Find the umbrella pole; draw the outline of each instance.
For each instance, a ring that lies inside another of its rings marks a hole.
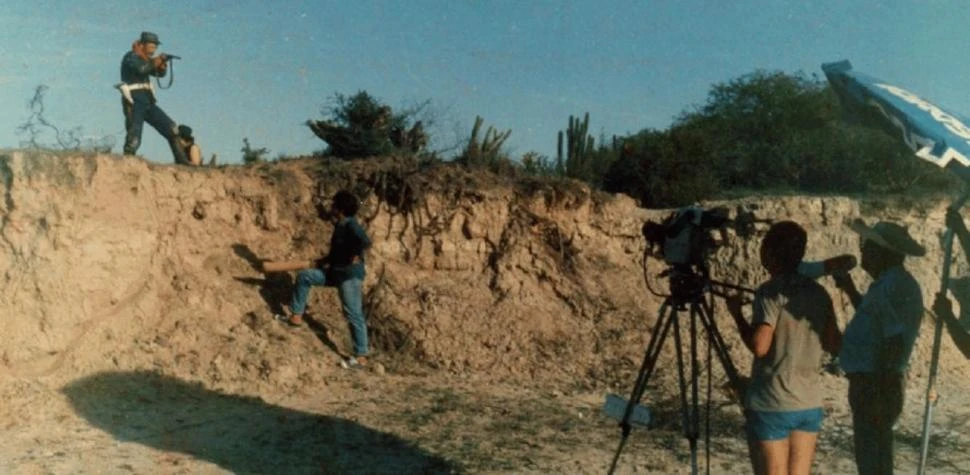
[[[935,405],[934,388],[938,367],[942,339],[943,325],[942,319],[937,317],[935,321],[933,348],[926,393],[922,436],[918,475],[925,474],[929,444],[932,415]],[[945,233],[943,243],[944,258],[941,273],[941,283],[940,294],[945,296],[948,289],[952,256],[952,247],[954,235],[953,231],[948,228]],[[970,188],[967,188],[956,201],[952,202],[948,209],[959,210],[970,197]]]

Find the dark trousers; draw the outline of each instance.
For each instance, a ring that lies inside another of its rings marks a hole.
[[[124,154],[134,156],[141,143],[143,125],[146,121],[163,136],[169,144],[176,163],[187,164],[188,160],[183,149],[179,147],[176,139],[177,125],[161,108],[157,106],[150,92],[141,90],[132,92],[133,103],[129,103],[122,99],[123,110],[125,117],[126,137],[124,145]]]
[[[849,384],[849,401],[853,416],[854,450],[859,475],[881,475],[893,473],[893,449],[894,441],[893,428],[902,410],[904,395],[904,377],[900,374],[878,377],[874,374],[864,373],[848,374]]]

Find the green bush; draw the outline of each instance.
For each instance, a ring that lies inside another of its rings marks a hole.
[[[243,139],[244,146],[240,149],[243,155],[242,158],[244,164],[257,164],[266,162],[266,158],[269,153],[268,149],[264,147],[258,148],[253,148],[249,142],[248,138]]]
[[[383,104],[365,91],[360,91],[355,95],[348,97],[338,93],[334,97],[334,106],[322,112],[330,117],[325,120],[307,122],[308,127],[328,145],[323,154],[347,159],[382,155],[398,152],[406,152],[415,153],[424,150],[429,140],[420,121],[411,122],[416,110],[395,114],[389,106]]]
[[[531,151],[524,154],[520,161],[524,172],[530,176],[549,177],[558,176],[556,163],[546,156],[534,151]]]
[[[626,139],[624,147],[617,160],[613,162],[603,178],[603,189],[610,192],[621,192],[637,199],[646,207],[673,207],[687,205],[711,196],[718,190],[718,180],[716,174],[702,156],[693,149],[697,144],[688,132],[671,132],[646,130]]]

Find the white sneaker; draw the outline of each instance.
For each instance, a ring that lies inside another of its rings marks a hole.
[[[366,366],[353,357],[347,358],[349,359],[342,360],[340,364],[342,368],[347,369],[362,369]]]

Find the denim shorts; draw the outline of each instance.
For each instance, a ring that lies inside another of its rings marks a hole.
[[[746,430],[749,437],[755,440],[768,441],[787,439],[792,431],[813,432],[820,432],[823,416],[823,408],[812,408],[812,409],[788,411],[762,411],[746,410]]]

